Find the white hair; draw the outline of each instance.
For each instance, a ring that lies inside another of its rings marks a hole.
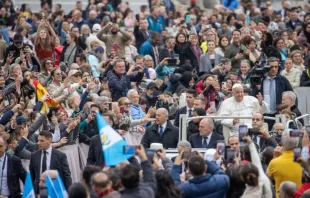
[[[295,102],[297,97],[295,93],[292,91],[286,91],[282,93],[282,96],[286,94],[291,100]]]
[[[293,150],[296,146],[298,143],[299,138],[295,137],[290,137],[290,133],[289,131],[285,131],[285,133],[284,131],[281,138],[282,146],[283,144],[283,148],[285,151],[289,150]]]
[[[138,91],[134,89],[130,89],[127,94],[128,98],[129,97],[134,93]]]

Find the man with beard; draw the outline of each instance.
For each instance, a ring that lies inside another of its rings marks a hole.
[[[160,63],[159,60],[159,49],[158,51],[159,42],[161,41],[161,37],[160,33],[156,32],[151,32],[151,38],[144,42],[141,47],[140,50],[140,54],[144,56],[146,55],[150,55],[153,59],[155,67],[156,66]]]
[[[98,39],[104,42],[106,46],[106,51],[108,56],[110,56],[112,49],[117,54],[118,58],[125,58],[125,43],[131,39],[131,36],[127,33],[119,28],[118,24],[114,24],[110,22],[97,33],[97,35]],[[106,32],[109,32],[107,35]]]
[[[98,113],[102,114],[102,111],[100,107],[96,104],[92,104],[91,107],[90,112],[87,118],[81,124],[80,128],[83,129],[82,132],[84,134],[89,138],[86,138],[84,139],[87,141],[94,136],[98,134],[99,134],[99,132],[96,120],[96,114]]]

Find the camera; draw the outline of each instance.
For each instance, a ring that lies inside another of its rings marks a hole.
[[[253,86],[260,85],[262,82],[262,80],[266,74],[267,74],[270,69],[269,65],[267,65],[267,56],[264,54],[262,54],[259,61],[256,62],[254,67],[252,68],[251,73],[250,79],[251,85],[255,85]]]
[[[252,136],[255,135],[253,136],[257,135],[260,135],[260,129],[258,128],[252,128],[248,129],[248,135]]]

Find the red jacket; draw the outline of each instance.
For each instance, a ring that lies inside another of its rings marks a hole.
[[[303,184],[302,183],[302,187],[301,185],[297,190],[294,195],[294,198],[299,198],[306,190],[310,189],[310,182],[308,182]]]
[[[60,63],[60,59],[62,51],[64,48],[64,46],[59,46],[54,48],[55,54],[55,66],[57,66],[58,67]]]
[[[215,101],[215,97],[216,91],[214,88],[209,86],[210,87],[206,88],[204,87],[203,80],[201,80],[195,85],[195,89],[198,94],[201,94],[202,93],[207,89],[207,93],[204,97],[206,102],[206,109],[204,110],[207,110],[210,106],[210,102],[214,102]]]

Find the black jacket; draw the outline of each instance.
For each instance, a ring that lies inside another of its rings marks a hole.
[[[309,87],[310,85],[310,70],[308,69],[306,69],[306,70],[302,72],[300,83],[300,86],[303,87]]]
[[[286,91],[293,91],[293,90],[289,82],[284,76],[278,75],[275,77],[276,85],[276,104],[278,105],[282,103],[282,93]],[[251,95],[255,97],[260,92],[264,97],[264,83],[263,83],[266,78],[266,76],[262,79],[261,89],[259,90],[256,88],[253,89],[253,93]]]
[[[72,183],[70,168],[69,167],[66,154],[62,153],[62,152],[55,149],[52,149],[52,151],[50,163],[50,170],[57,170],[60,176],[63,181],[65,187],[68,191],[68,189]],[[30,163],[29,168],[34,186],[35,192],[38,193],[38,187],[39,181],[41,174],[40,175],[41,167],[41,158],[42,150],[38,150],[40,151],[33,152],[31,155]]]
[[[199,64],[197,59],[192,49],[191,48],[190,43],[186,43],[184,47],[182,52],[180,56],[180,64],[178,65],[182,65],[186,63],[186,60],[189,60],[190,61],[190,65],[195,69],[197,70],[195,71],[199,71]]]
[[[136,25],[134,28],[134,34],[136,41],[136,45],[138,53],[140,50],[141,45],[147,40],[149,39],[149,35],[145,32],[140,30],[139,28],[140,27]]]
[[[21,197],[21,192],[19,179],[20,180],[24,183],[26,178],[26,172],[22,165],[20,158],[7,154],[6,154],[8,161],[7,159],[8,164],[7,168],[7,172],[8,178],[7,176],[8,187],[10,194],[12,198],[17,198]]]
[[[199,133],[199,123],[196,123],[192,120],[188,123],[187,134],[188,139],[187,137],[188,141],[191,135]]]
[[[167,120],[167,125],[164,131],[164,134],[160,138],[158,131],[159,126],[156,124],[154,124],[148,128],[147,128],[146,132],[141,141],[141,144],[146,148],[150,148],[151,143],[161,143],[165,149],[168,148],[176,148],[179,140],[179,128],[173,125],[168,121]]]
[[[221,135],[214,132],[213,132],[210,139],[208,144],[207,149],[212,148],[216,149],[217,142],[220,140],[224,140],[224,137]],[[203,140],[199,133],[195,134],[194,134],[190,137],[190,141],[192,148],[203,148],[202,145],[202,140]]]
[[[296,117],[300,117],[302,115],[300,111],[296,105],[294,105],[290,108],[291,112],[295,113]],[[302,123],[303,126],[304,124],[304,120],[302,119],[298,120]]]
[[[277,145],[278,144],[274,137],[269,137],[271,138],[266,139],[262,137],[260,137],[259,146],[258,144],[260,152],[264,151],[265,148],[269,146],[275,148]],[[257,144],[256,136],[255,138],[254,136],[253,141]]]
[[[179,124],[180,114],[186,114],[187,112],[187,106],[185,106],[181,108],[176,111],[175,116],[174,125],[177,127],[179,127]]]

